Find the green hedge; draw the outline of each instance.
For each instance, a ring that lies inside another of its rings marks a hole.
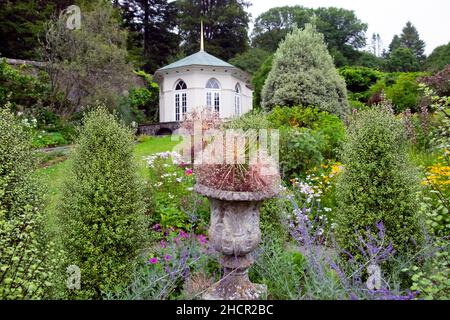
[[[0,299],[39,299],[46,298],[57,280],[56,271],[58,252],[45,229],[43,211],[42,189],[33,177],[35,162],[31,149],[30,136],[11,112],[8,108],[0,107]]]

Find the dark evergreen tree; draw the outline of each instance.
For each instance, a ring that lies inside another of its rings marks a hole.
[[[205,50],[210,53],[226,61],[241,53],[245,52],[248,47],[248,39],[247,30],[250,19],[249,15],[245,10],[250,4],[244,0],[213,0],[209,1],[199,0],[176,0],[179,14],[178,19],[179,23],[178,27],[183,41],[183,48],[188,55],[197,52],[200,47],[200,23],[202,19],[204,24]]]
[[[34,50],[38,45],[38,36],[43,30],[44,23],[56,9],[56,5],[59,1],[19,0],[15,1],[2,0],[0,3],[0,55],[9,58],[32,59],[37,56]]]
[[[389,46],[389,53],[393,52],[396,49],[400,47],[401,47],[401,41],[399,36],[395,34]]]
[[[128,48],[134,61],[140,59],[144,69],[148,72],[154,72],[157,68],[162,66],[167,63],[169,57],[176,54],[179,46],[179,37],[175,32],[177,17],[177,13],[175,3],[164,0],[126,0],[120,2],[125,27],[129,30]]]
[[[425,48],[425,41],[421,40],[419,34],[417,30],[412,23],[408,21],[405,27],[404,27],[400,36],[400,42],[402,46],[407,48],[411,50],[418,60],[421,63],[425,58],[424,52]]]

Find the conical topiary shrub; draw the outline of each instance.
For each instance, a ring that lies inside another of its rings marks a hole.
[[[61,203],[59,207],[59,219],[62,229],[62,240],[67,252],[67,264],[79,266],[81,273],[80,289],[70,291],[69,298],[97,299],[102,297],[102,293],[125,284],[128,280],[133,269],[131,264],[143,245],[145,224],[143,220],[145,207],[143,199],[143,186],[138,176],[133,156],[134,138],[133,132],[123,124],[119,123],[117,118],[109,113],[105,107],[100,107],[85,116],[81,133],[76,146],[71,154],[67,176],[63,186]]]
[[[406,148],[406,138],[402,123],[383,106],[377,106],[377,108],[358,113],[352,121],[348,129],[347,138],[343,146],[342,161],[346,167],[339,178],[336,187],[338,207],[336,217],[336,236],[340,245],[354,256],[362,258],[358,245],[359,241],[358,234],[364,236],[366,228],[371,228],[381,221],[386,229],[386,245],[391,242],[394,250],[398,253],[414,250],[415,245],[421,242],[422,235],[417,212],[418,206],[416,197],[419,186],[418,175],[414,168],[408,163]]]
[[[276,106],[294,106],[298,105],[309,106],[317,106],[320,110],[329,112],[342,117],[349,111],[345,81],[340,76],[334,65],[333,59],[328,52],[322,34],[318,33],[311,24],[306,24],[304,29],[294,29],[279,46],[274,56],[272,68],[267,78],[262,91],[262,107],[266,110],[270,110]]]

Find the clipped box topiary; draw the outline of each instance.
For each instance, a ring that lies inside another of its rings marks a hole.
[[[356,114],[348,129],[347,138],[343,146],[342,158],[345,168],[338,180],[336,188],[338,208],[336,218],[337,225],[336,236],[339,244],[356,258],[362,258],[362,254],[358,248],[358,234],[363,236],[366,229],[382,221],[386,229],[386,241],[391,242],[394,250],[398,253],[404,253],[415,250],[416,246],[423,238],[417,213],[418,206],[417,199],[417,192],[420,185],[417,172],[408,162],[406,148],[406,137],[401,123],[383,106],[376,107]]]
[[[62,241],[67,252],[67,264],[78,266],[80,270],[80,288],[69,291],[69,298],[100,299],[103,293],[127,283],[133,270],[132,263],[144,244],[145,227],[144,216],[145,209],[143,187],[137,172],[133,156],[134,136],[132,130],[117,121],[116,116],[110,114],[103,105],[86,114],[81,132],[76,145],[70,156],[68,172],[62,188],[62,196],[58,214],[59,220],[62,230]]]

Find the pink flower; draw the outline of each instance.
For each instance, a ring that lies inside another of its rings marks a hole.
[[[158,262],[158,258],[154,257],[150,259],[149,260],[150,264],[157,264]]]
[[[189,238],[189,234],[185,232],[182,230],[180,230],[180,238],[184,238],[187,239]]]
[[[189,164],[182,161],[179,165],[182,169],[183,168],[189,165]]]
[[[164,257],[166,261],[170,261],[171,257],[170,255],[165,255],[165,257]]]
[[[206,236],[202,234],[198,236],[198,239],[201,244],[206,244],[207,242]]]
[[[185,175],[190,176],[193,174],[193,170],[191,169],[186,169],[185,171]]]

